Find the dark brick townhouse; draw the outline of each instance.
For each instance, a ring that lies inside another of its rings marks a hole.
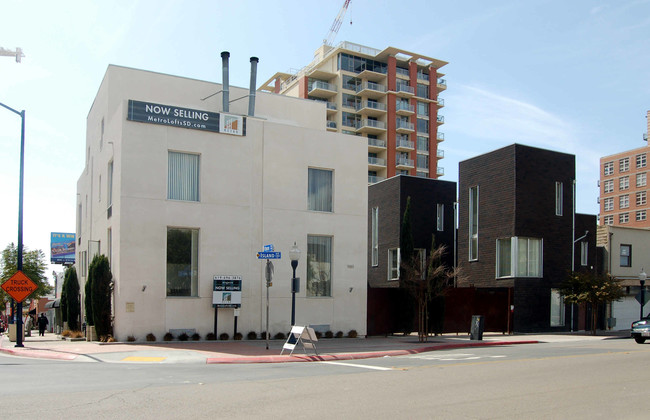
[[[427,255],[431,248],[432,235],[435,235],[437,245],[444,244],[447,248],[445,263],[451,268],[454,264],[454,204],[456,200],[456,183],[413,176],[399,175],[369,186],[368,199],[368,335],[397,332],[399,328],[397,323],[400,318],[404,302],[399,290],[399,253],[401,224],[408,197],[411,197],[411,217],[414,247]]]
[[[568,154],[521,145],[514,144],[461,162],[459,166],[458,229],[457,249],[459,272],[458,287],[493,288],[510,288],[512,296],[510,302],[513,313],[511,329],[516,332],[567,330],[571,329],[571,317],[577,327],[577,315],[572,315],[570,305],[564,305],[556,289],[572,269],[572,255],[575,262],[574,269],[588,269],[595,266],[596,250],[595,246],[596,216],[574,214],[575,156]]]

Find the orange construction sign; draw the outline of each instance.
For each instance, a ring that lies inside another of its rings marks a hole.
[[[13,298],[17,303],[21,302],[25,299],[32,293],[37,290],[38,286],[21,271],[18,271],[2,284],[1,288]]]

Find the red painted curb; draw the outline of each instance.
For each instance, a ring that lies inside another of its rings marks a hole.
[[[535,340],[528,341],[510,341],[488,342],[454,343],[442,344],[414,349],[357,353],[312,355],[282,355],[262,356],[206,358],[206,364],[237,364],[260,363],[278,363],[301,362],[333,361],[350,360],[355,360],[384,357],[401,356],[439,350],[444,350],[473,347],[479,347],[498,346],[520,344],[537,344],[540,342]]]
[[[0,348],[0,352],[6,353],[15,356],[35,358],[41,358],[59,360],[74,360],[79,355],[73,354],[62,353],[54,351],[49,351],[33,350],[28,348],[16,349]]]

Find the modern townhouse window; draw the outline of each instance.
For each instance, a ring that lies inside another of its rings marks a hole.
[[[563,214],[563,183],[561,182],[556,182],[555,185],[555,215],[558,216],[562,216]]]
[[[428,103],[427,103],[419,101],[417,103],[417,115],[420,116],[424,116],[428,117],[429,115],[429,108]]]
[[[436,221],[437,231],[444,231],[444,204],[437,204],[437,216]]]
[[[478,260],[478,229],[479,219],[478,215],[479,207],[479,186],[469,187],[469,260]]]
[[[378,245],[378,219],[379,207],[373,207],[371,211],[371,263],[373,267],[378,265],[378,258],[379,254]]]
[[[636,192],[636,205],[639,206],[643,206],[647,204],[647,193],[646,191]]]
[[[310,168],[308,170],[308,210],[315,211],[332,212],[333,190],[333,170]]]
[[[168,187],[167,198],[171,200],[190,201],[199,201],[199,155],[187,153],[168,151]]]
[[[646,167],[647,162],[646,153],[641,153],[643,154],[636,155],[636,167],[637,169]]]
[[[351,109],[357,110],[360,108],[361,102],[361,98],[357,96],[348,94],[343,92],[342,97],[342,107],[353,108]]]
[[[581,266],[587,266],[588,264],[588,242],[584,241],[580,241],[580,262]]]
[[[420,169],[425,170],[429,168],[429,156],[427,155],[418,153],[416,157],[417,157],[417,168]]]
[[[497,239],[497,248],[496,269],[497,277],[527,277],[538,278],[542,277],[543,245],[542,239],[534,238],[513,237],[507,238]]]
[[[619,216],[619,223],[621,224],[625,224],[629,222],[629,213],[627,212],[623,213],[620,213]]]
[[[417,129],[418,133],[428,133],[429,131],[429,121],[424,119],[418,118],[417,119]]]
[[[620,247],[620,266],[623,267],[631,267],[632,265],[632,245],[628,244],[621,244]]]
[[[621,191],[629,189],[629,176],[619,177],[619,190],[621,190]]]
[[[610,180],[605,180],[603,186],[603,193],[605,194],[614,192],[614,180]]]
[[[629,157],[627,157],[619,160],[619,172],[625,172],[629,171],[630,165],[630,161]]]
[[[416,94],[417,98],[418,97],[429,99],[429,85],[417,83]]]
[[[629,194],[624,194],[619,197],[619,208],[622,209],[629,208]]]
[[[550,327],[560,327],[565,325],[565,306],[563,297],[558,289],[551,289],[550,321]]]
[[[199,239],[199,229],[185,228],[167,227],[166,286],[166,297],[194,297],[198,296],[198,271]]]
[[[309,297],[331,297],[332,271],[332,237],[328,236],[312,235],[308,235],[306,296]]]
[[[395,280],[399,280],[400,270],[400,248],[393,248],[388,250],[388,281]]]
[[[613,211],[614,209],[614,198],[612,197],[608,198],[605,198],[604,201],[604,211]]]
[[[646,210],[638,210],[640,211],[636,211],[636,221],[645,221],[647,217]]]
[[[615,162],[612,161],[604,163],[604,174],[605,176],[612,175],[614,172],[614,163]]]
[[[111,209],[112,205],[113,189],[113,161],[108,162],[107,175],[107,209]]]
[[[645,173],[640,173],[636,175],[636,186],[639,187],[646,186],[647,182],[647,173],[643,172]]]
[[[604,224],[606,225],[610,225],[610,226],[614,224],[614,219],[613,215],[609,215],[604,217]]]

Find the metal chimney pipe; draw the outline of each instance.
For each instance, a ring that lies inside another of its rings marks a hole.
[[[221,52],[222,62],[222,105],[222,112],[229,112],[229,59],[230,53],[226,51]]]
[[[259,61],[258,57],[251,57],[250,60],[251,65],[250,84],[249,102],[248,113],[249,116],[254,116],[255,109],[256,89],[257,64]]]

